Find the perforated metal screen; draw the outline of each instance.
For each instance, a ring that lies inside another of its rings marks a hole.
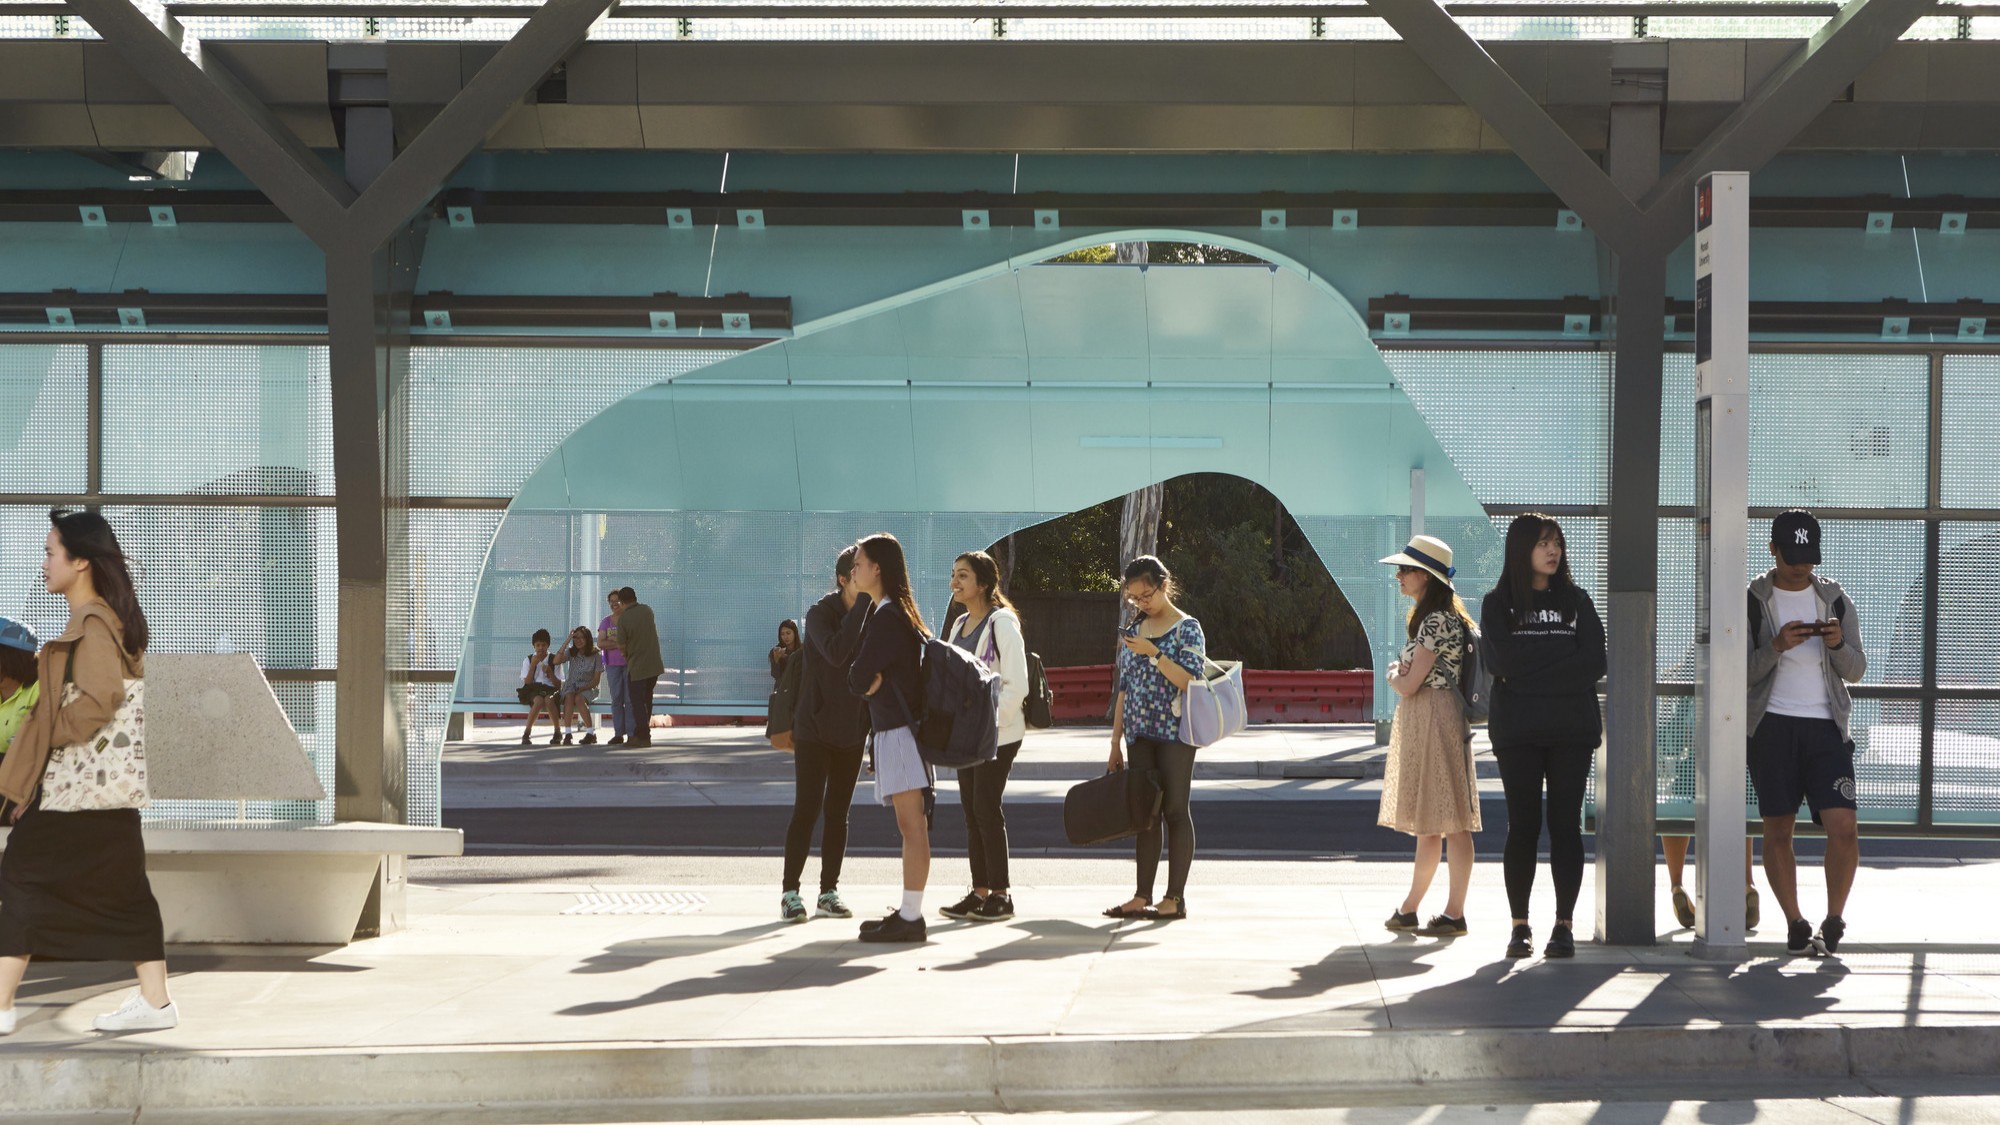
[[[1608,488],[1610,356],[1591,352],[1434,351],[1384,351],[1386,362],[1476,496],[1486,504],[1594,504],[1606,501]]]
[[[321,347],[176,345],[149,344],[103,348],[103,472],[106,491],[154,494],[197,493],[240,493],[333,495],[333,468],[327,352]]]
[[[2000,356],[1947,356],[1943,363],[1941,455],[1941,500],[1947,507],[2000,508],[2000,471],[1993,451],[1994,437],[2000,433]]]
[[[0,483],[0,491],[82,491],[86,484],[88,396],[87,378],[88,348],[74,345],[0,345]]]

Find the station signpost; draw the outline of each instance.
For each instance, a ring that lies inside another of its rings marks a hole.
[[[1696,206],[1696,605],[1695,609],[1697,918],[1694,956],[1705,959],[1737,961],[1746,957],[1744,870],[1738,860],[1746,833],[1747,663],[1748,417],[1748,173],[1717,171],[1699,181]]]

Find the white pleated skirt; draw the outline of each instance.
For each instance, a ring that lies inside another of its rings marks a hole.
[[[888,806],[893,796],[899,793],[926,788],[934,784],[934,776],[928,764],[923,761],[912,731],[906,726],[873,734],[874,787],[877,803]]]

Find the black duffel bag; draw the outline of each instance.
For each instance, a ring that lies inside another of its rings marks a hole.
[[[1072,845],[1098,844],[1132,837],[1155,826],[1158,821],[1164,796],[1155,770],[1120,769],[1073,786],[1065,796],[1063,817],[1066,834]]]

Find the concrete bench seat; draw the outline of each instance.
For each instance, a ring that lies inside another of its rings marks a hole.
[[[149,877],[162,911],[167,940],[176,943],[343,945],[353,939],[358,919],[386,861],[398,880],[405,857],[462,855],[464,838],[459,830],[354,822],[318,823],[268,820],[162,820],[144,825]],[[4,850],[7,832],[0,829],[0,850]]]
[[[462,855],[463,835],[457,830],[378,823],[234,818],[177,819],[167,801],[248,802],[324,801],[327,795],[310,758],[265,677],[250,654],[149,653],[146,673],[146,757],[153,808],[144,827],[149,877],[161,908],[169,943],[265,943],[341,945],[352,941],[371,895],[381,894],[382,931],[398,928],[403,911],[403,874],[408,856]],[[8,833],[0,829],[0,851]]]

